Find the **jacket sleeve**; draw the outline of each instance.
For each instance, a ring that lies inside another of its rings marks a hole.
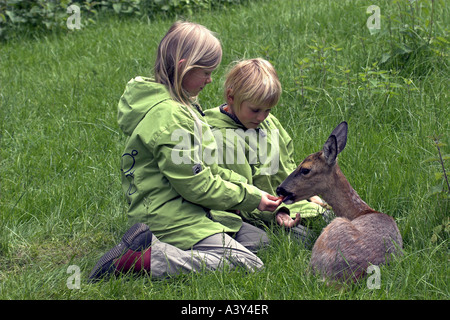
[[[252,168],[246,157],[241,157],[239,162],[238,161],[235,142],[233,139],[222,138],[215,141],[220,144],[219,149],[221,149],[223,153],[223,163],[219,167],[226,172],[231,172],[244,179],[250,184],[253,185],[253,175]],[[265,211],[261,211],[255,208],[252,210],[240,210],[240,214],[245,220],[254,224],[261,224],[261,222],[271,223],[275,221],[275,216],[278,211],[278,209],[273,212]],[[225,128],[220,135],[222,137],[226,137]],[[230,164],[224,159],[233,159]],[[212,129],[216,130],[220,131],[220,129]],[[264,190],[262,191],[268,192],[268,190]],[[231,150],[232,152],[227,154]]]
[[[229,170],[220,169],[216,164],[206,164],[201,157],[195,157],[196,150],[193,138],[193,133],[183,128],[184,132],[180,137],[186,140],[184,144],[178,140],[173,138],[173,129],[163,130],[155,141],[154,156],[157,161],[160,171],[167,179],[172,187],[186,200],[210,209],[223,210],[243,210],[252,211],[259,205],[262,195],[261,191],[257,188],[244,182],[245,180],[237,174]]]
[[[218,174],[220,177],[227,181],[229,181],[235,183],[249,183],[249,181],[244,176],[229,169],[218,166],[217,168]]]

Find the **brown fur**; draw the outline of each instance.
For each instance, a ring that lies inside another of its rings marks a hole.
[[[315,273],[319,273],[325,278],[341,280],[355,280],[363,276],[369,264],[378,265],[389,263],[392,254],[401,254],[402,240],[399,230],[393,218],[383,213],[375,211],[364,202],[350,185],[337,164],[337,154],[341,152],[346,145],[347,133],[347,124],[343,121],[333,132],[325,144],[323,150],[307,157],[299,166],[277,189],[278,194],[285,197],[285,201],[289,203],[307,199],[314,195],[321,195],[326,202],[331,205],[337,217],[324,229],[313,247],[310,265]]]

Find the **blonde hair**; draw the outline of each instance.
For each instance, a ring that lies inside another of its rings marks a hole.
[[[185,105],[189,105],[193,102],[188,92],[182,88],[182,81],[187,72],[194,68],[215,68],[220,64],[222,57],[222,48],[220,42],[210,30],[203,26],[195,23],[176,21],[170,28],[159,44],[156,61],[154,68],[155,81],[167,86],[173,99]],[[186,60],[180,65],[179,63],[182,59]]]
[[[227,75],[224,87],[224,95],[226,101],[229,94],[234,97],[233,108],[238,112],[242,102],[247,101],[256,105],[262,105],[272,107],[278,103],[282,90],[278,76],[273,66],[267,61],[260,58],[243,60],[234,65]]]

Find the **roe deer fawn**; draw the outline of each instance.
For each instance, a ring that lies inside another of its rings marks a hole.
[[[313,247],[310,265],[314,273],[319,273],[325,278],[336,280],[356,280],[364,275],[369,264],[378,265],[389,262],[391,254],[402,254],[402,239],[397,226],[393,218],[383,213],[378,212],[369,207],[358,195],[345,178],[337,163],[337,155],[344,149],[347,139],[347,123],[342,121],[333,131],[323,147],[322,151],[309,155],[282,183],[277,189],[277,194],[283,197],[283,202],[287,204],[310,198],[316,194],[322,196],[325,201],[332,206],[333,210],[337,217],[324,229]]]

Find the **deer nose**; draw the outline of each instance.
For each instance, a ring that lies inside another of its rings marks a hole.
[[[277,186],[276,192],[279,196],[283,197],[283,202],[287,204],[290,204],[294,202],[294,199],[295,197],[293,193],[288,191],[283,188],[285,187],[280,186],[278,188]]]
[[[289,193],[282,187],[281,186],[277,187],[276,191],[277,195],[281,196],[285,196]]]

